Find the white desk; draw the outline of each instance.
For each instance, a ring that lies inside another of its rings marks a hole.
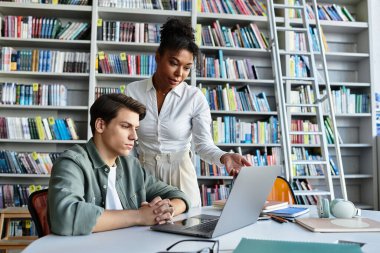
[[[22,253],[42,253],[46,252],[65,253],[87,252],[96,253],[113,252],[111,253],[140,252],[138,253],[163,251],[173,243],[182,239],[193,239],[196,237],[191,237],[152,231],[147,227],[132,227],[113,231],[96,233],[86,236],[73,236],[67,237],[63,236],[49,235],[35,241],[26,248]],[[361,249],[366,253],[372,253],[379,252],[380,246],[380,232],[366,233],[314,233],[309,231],[294,223],[286,223],[280,224],[271,220],[259,221],[254,224],[219,237],[213,239],[219,239],[221,252],[231,252],[239,244],[241,237],[260,239],[323,242],[335,243],[338,239],[364,242],[367,244]],[[204,208],[202,209],[193,209],[187,214],[176,217],[179,218],[183,217],[186,215],[193,215],[201,213],[214,214],[218,214],[218,211],[210,208]],[[380,221],[380,212],[370,211],[363,211],[363,216]],[[317,215],[314,207],[309,214],[305,214],[304,217]]]

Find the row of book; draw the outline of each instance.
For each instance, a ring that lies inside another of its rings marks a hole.
[[[192,0],[143,0],[139,1],[133,0],[98,0],[98,6],[103,7],[129,8],[144,9],[170,10],[179,11],[191,11],[192,7]]]
[[[353,22],[356,20],[355,19],[348,10],[345,6],[341,6],[336,4],[317,4],[319,20],[343,21],[349,22]]]
[[[38,236],[36,228],[34,222],[30,219],[10,219],[9,222],[8,229],[7,233],[9,237],[13,237],[30,236]]]
[[[221,26],[218,20],[216,20],[211,25],[203,26],[200,24],[197,25],[196,30],[201,30],[202,45],[205,46],[233,47],[246,48],[255,48],[264,49],[268,48],[268,42],[265,35],[261,32],[255,23],[252,23],[246,26],[241,27],[238,23],[232,28],[224,26]]]
[[[298,191],[309,191],[313,190],[313,188],[307,179],[295,179],[291,184],[293,190]],[[318,202],[318,200],[316,196],[314,195],[297,195],[295,196],[297,203],[297,204],[304,205],[316,205]]]
[[[53,50],[29,49],[24,49],[16,50],[11,47],[2,47],[0,51],[0,71],[27,71],[38,72],[61,73],[67,72],[74,73],[89,73],[90,63],[90,53],[82,52],[73,52]]]
[[[325,134],[327,141],[328,144],[335,144],[334,131],[333,132],[332,122],[330,117],[326,117],[324,120],[325,132]],[[341,142],[342,145],[343,141],[341,137],[338,132],[337,134],[339,142],[340,144]]]
[[[95,87],[95,99],[99,98],[100,96],[105,94],[120,93],[125,94],[126,89],[125,85],[121,85],[121,86],[117,88],[105,87]]]
[[[5,185],[0,185],[0,208],[15,207],[26,207],[28,203],[28,199],[29,195],[35,191],[40,190],[41,190],[48,187],[44,186],[38,185],[22,185],[16,184],[18,185],[3,184]]]
[[[355,22],[355,19],[346,7],[336,4],[318,4],[317,6],[317,10],[318,16],[320,20],[345,21]],[[302,10],[290,9],[288,10],[289,16],[289,18],[302,18]],[[308,2],[306,6],[307,10],[307,14],[310,19],[315,19],[315,17],[312,5]],[[290,6],[291,5],[302,5],[302,1],[300,0],[288,0]]]
[[[253,166],[263,166],[280,165],[282,160],[281,149],[276,147],[271,148],[257,149],[252,153],[248,153],[241,156],[245,157]],[[195,164],[196,172],[197,176],[229,176],[225,167],[225,166],[220,167],[206,162],[199,157],[199,155],[195,155]],[[242,151],[240,149],[239,153]]]
[[[43,118],[40,116],[34,118],[20,117],[0,117],[0,139],[12,139],[19,140],[17,139],[29,140],[33,139],[46,140],[78,140],[79,138],[74,121],[70,118],[62,119],[54,119],[54,117]]]
[[[125,42],[148,43],[160,43],[160,24],[144,23],[135,22],[119,21],[109,21],[98,19],[97,24],[97,41],[108,41]]]
[[[292,119],[291,122],[291,131],[310,132],[318,132],[318,124],[312,123],[311,121],[307,120],[296,119]],[[301,134],[295,135],[297,134],[293,134],[291,135],[290,136],[292,145],[293,144],[310,144],[314,145],[320,143],[320,136],[315,134],[309,134],[311,135],[305,134]]]
[[[310,71],[308,58],[298,55],[291,55],[289,59],[289,66],[290,76],[293,77],[309,77],[310,75]]]
[[[323,170],[323,165],[319,164],[315,164],[309,163],[311,164],[293,164],[292,171],[293,169],[293,175],[298,176],[317,176],[324,175]],[[292,147],[292,153],[291,158],[293,161],[310,160],[316,161],[318,160],[322,160],[322,156],[314,154],[309,154],[309,150],[308,150],[303,147],[302,148]]]
[[[291,137],[291,143],[294,144],[309,144],[313,145],[320,144],[321,140],[319,135],[313,134],[307,135],[309,134],[292,134]],[[291,131],[314,132],[318,132],[318,125],[309,121],[310,120],[296,120],[296,119],[291,121]],[[333,134],[331,118],[329,117],[325,117],[324,121],[325,135],[327,140],[327,144],[334,144],[334,136]],[[343,143],[343,141],[338,132],[339,143]]]
[[[25,3],[44,4],[51,4],[58,5],[56,4],[69,5],[91,5],[92,0],[2,0],[0,1],[6,2]]]
[[[314,93],[311,87],[311,85],[301,85],[297,87],[292,87],[292,90],[290,90],[290,104],[298,105],[301,104],[311,104],[315,103],[315,98]],[[294,107],[290,107],[290,112],[316,112],[316,108],[314,107],[304,107],[296,106]]]
[[[202,68],[198,69],[197,74],[198,77],[205,77],[229,79],[242,79],[246,80],[251,79],[259,79],[258,75],[252,59],[248,58],[244,59],[233,59],[228,57],[224,58],[222,50],[218,50],[218,57],[212,56],[207,56],[202,54],[200,58]]]
[[[220,167],[214,164],[210,164],[206,162],[199,157],[199,155],[196,155],[195,158],[195,163],[196,175],[199,176],[228,176],[225,166]]]
[[[279,124],[277,118],[273,116],[269,117],[268,121],[244,122],[237,118],[233,116],[225,116],[223,117],[217,117],[212,123],[212,133],[213,139],[216,144],[227,143],[243,143],[264,144],[268,144],[279,143]]]
[[[366,113],[370,112],[370,99],[368,94],[353,94],[351,89],[344,86],[342,86],[337,90],[332,90],[332,97],[334,108],[334,112],[339,113],[347,114],[348,113]],[[314,93],[310,85],[301,85],[290,90],[290,98],[291,104],[312,104],[315,102],[315,98]],[[315,108],[305,107],[291,107],[291,112],[315,112]],[[324,113],[330,113],[330,107],[327,99],[322,102],[322,109]],[[326,96],[327,92],[326,90],[321,90],[320,98]]]
[[[97,56],[98,73],[113,74],[143,75],[149,76],[153,74],[156,69],[156,65],[155,56],[153,55],[139,54],[141,55],[132,55],[124,53],[124,52],[119,54],[105,53],[100,51]]]
[[[206,87],[202,87],[201,82],[197,85],[205,96],[209,104],[211,110],[239,111],[248,111],[267,112],[271,111],[265,92],[261,92],[256,95],[251,89],[249,85],[244,86],[240,88],[236,88],[235,86],[230,87],[228,83],[223,86],[221,85],[217,85],[216,88]]]
[[[265,13],[267,12],[266,1],[262,0],[233,0],[235,1],[227,0],[201,0],[201,5],[197,7],[199,12],[212,13],[238,14],[247,15],[264,16],[268,15]]]
[[[29,84],[7,83],[0,83],[0,104],[17,105],[30,105],[53,106],[67,106],[67,87],[62,84],[41,84],[37,83]]]
[[[227,199],[231,190],[232,186],[231,184],[216,184],[212,186],[208,186],[204,184],[203,183],[200,187],[201,198],[202,206],[211,206],[214,201],[217,200]]]
[[[59,157],[60,153],[56,152],[48,153],[26,152],[18,152],[6,150],[0,150],[0,173],[26,174],[40,174],[38,175],[46,174],[50,174],[54,161]]]
[[[256,155],[250,154],[242,155],[254,166],[266,166],[281,165],[282,163],[282,156],[281,152],[282,152],[281,148],[275,147],[271,147],[273,148],[265,148],[264,151],[256,149]]]
[[[335,113],[366,113],[370,112],[370,98],[368,94],[352,94],[350,89],[343,86],[338,90],[332,90],[332,96]],[[327,102],[324,105],[325,111],[327,112],[330,110],[326,110],[329,108]]]
[[[23,16],[4,16],[4,26],[1,25],[1,18],[0,21],[0,33],[2,37],[17,38],[27,39],[34,38],[54,39],[69,40],[76,40],[81,39],[87,35],[89,31],[90,24],[86,22],[73,22],[69,21],[63,28],[62,23],[60,19],[56,18],[43,17]],[[4,31],[1,30],[3,26]]]
[[[321,164],[315,164],[309,163],[311,164],[294,164],[292,168],[293,172],[293,175],[298,176],[320,176],[324,175],[323,165]],[[300,148],[296,147],[292,147],[292,157],[291,157],[293,161],[302,161],[306,160],[315,161],[321,161],[323,157],[319,154],[313,153],[315,154],[308,152],[310,151],[303,147]],[[329,170],[332,176],[333,175],[339,175],[339,172],[333,160],[330,157],[329,162]]]
[[[290,50],[303,51],[307,51],[307,37],[305,33],[293,32],[289,32],[289,48]],[[319,49],[321,49],[318,37],[318,32],[316,28],[317,27],[309,26],[309,33],[311,37],[312,47],[314,52],[318,52],[322,51]],[[322,41],[325,52],[329,51],[327,42],[324,34],[321,27],[321,31]]]

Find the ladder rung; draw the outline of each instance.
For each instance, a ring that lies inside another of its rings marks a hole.
[[[302,28],[286,27],[277,27],[277,30],[280,31],[291,31],[301,33],[301,32],[305,33],[309,31],[308,30],[307,28]]]
[[[313,77],[285,77],[284,75],[283,80],[288,81],[288,80],[293,81],[291,80],[298,81],[313,81],[317,80]]]
[[[277,4],[273,4],[273,7],[279,9],[302,9],[305,7],[302,5],[293,5]]]
[[[321,132],[311,131],[307,132],[309,131],[292,131],[288,133],[291,135],[320,135],[324,134]]]
[[[311,165],[309,164],[318,165],[325,165],[330,163],[328,161],[318,160],[296,160],[291,162],[293,163],[291,164],[298,165]]]
[[[303,55],[310,56],[311,54],[310,52],[302,51],[280,51],[280,54],[285,55]]]
[[[318,107],[318,105],[316,104],[286,104],[287,107]]]

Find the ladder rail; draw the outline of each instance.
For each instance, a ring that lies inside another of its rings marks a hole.
[[[286,133],[286,129],[288,129],[288,126],[284,110],[286,110],[285,101],[285,94],[283,85],[282,72],[281,67],[279,64],[281,60],[280,57],[278,42],[278,37],[276,29],[276,25],[274,5],[272,0],[267,0],[267,6],[269,6],[268,10],[271,14],[268,13],[270,27],[271,41],[271,46],[273,62],[275,66],[273,71],[275,75],[276,86],[277,92],[280,97],[277,102],[279,111],[278,117],[280,122],[284,122],[279,124],[281,128],[282,148],[284,149],[284,153],[285,171],[285,176],[288,181],[291,181],[291,175],[288,168],[292,168],[291,158],[289,156],[291,148],[288,139],[289,137]]]
[[[325,81],[325,85],[328,98],[331,119],[334,137],[334,142],[338,169],[342,194],[343,199],[348,200],[346,186],[344,174],[343,164],[341,154],[339,139],[338,135],[339,135],[336,122],[335,113],[332,97],[329,75],[327,69],[327,64],[325,51],[321,31],[321,27],[319,17],[317,11],[317,4],[316,0],[312,0],[314,10],[317,30],[317,34],[318,34],[317,38],[320,46],[320,50],[322,58],[323,70]],[[331,174],[329,172],[330,176],[331,178]]]

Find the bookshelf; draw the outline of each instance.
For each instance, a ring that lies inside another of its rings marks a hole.
[[[378,181],[376,167],[376,156],[374,152],[376,148],[374,141],[375,130],[374,126],[374,113],[375,109],[372,97],[374,93],[374,79],[372,78],[374,69],[372,65],[373,57],[371,53],[374,47],[369,43],[373,29],[369,14],[374,1],[330,1],[320,0],[317,4],[329,4],[334,3],[345,6],[355,16],[356,22],[322,20],[321,25],[328,44],[328,49],[326,56],[332,90],[338,90],[344,87],[351,90],[351,94],[364,94],[369,97],[369,109],[363,112],[343,113],[336,110],[336,116],[339,132],[343,141],[341,148],[348,198],[361,208],[368,209],[378,209]],[[324,179],[320,176],[308,176],[295,174],[294,179],[307,179],[315,189],[323,191]],[[318,153],[318,145],[302,144],[294,144],[293,147],[304,148],[310,152]],[[296,26],[302,21],[298,18],[291,18],[287,11],[284,16],[284,23]],[[338,176],[332,176],[337,197],[341,196]],[[312,113],[308,112],[296,113],[297,119],[306,120]],[[290,49],[290,43],[285,39],[281,42],[286,49]],[[299,85],[293,85],[287,90],[296,90]],[[308,193],[301,191],[296,191],[296,195],[303,195]],[[287,64],[286,71],[288,75],[292,72]],[[333,155],[333,145],[329,143],[329,149]],[[285,56],[283,60],[289,62],[289,56]],[[317,59],[317,66],[322,63]],[[320,81],[323,89],[323,80]],[[285,0],[280,3],[289,2]]]
[[[2,234],[0,240],[0,249],[5,250],[6,253],[8,250],[23,249],[27,246],[32,242],[38,238],[35,228],[31,221],[31,217],[29,212],[27,208],[23,208],[11,207],[13,208],[0,209],[0,230]]]
[[[1,82],[35,83],[59,83],[67,86],[69,100],[66,107],[54,106],[36,106],[0,105],[1,115],[8,117],[34,117],[38,115],[45,117],[51,116],[62,118],[68,115],[75,120],[80,140],[53,140],[49,141],[0,139],[2,149],[23,152],[60,152],[76,143],[83,143],[92,135],[88,125],[89,118],[88,113],[89,107],[95,99],[95,91],[99,88],[127,89],[128,83],[149,77],[149,75],[141,74],[100,73],[99,68],[95,63],[100,52],[117,55],[124,53],[128,55],[146,54],[153,55],[159,43],[129,41],[123,42],[98,40],[98,20],[156,24],[163,24],[170,16],[191,21],[194,30],[198,25],[207,26],[218,20],[221,26],[232,28],[238,24],[242,27],[254,23],[268,38],[269,30],[269,22],[266,16],[201,12],[197,5],[203,1],[191,0],[192,8],[186,11],[112,7],[101,6],[99,0],[94,0],[90,6],[55,5],[47,4],[19,4],[8,2],[0,2],[0,15],[24,15],[58,17],[65,23],[70,19],[91,23],[91,33],[86,39],[69,41],[52,39],[20,39],[0,37],[0,47],[11,46],[17,48],[39,48],[86,52],[90,53],[90,73],[46,73],[22,71],[0,72]],[[330,50],[327,54],[327,61],[333,89],[338,89],[343,86],[350,89],[355,93],[362,93],[370,95],[370,109],[367,113],[337,114],[338,126],[343,139],[342,152],[349,198],[362,207],[370,209],[378,209],[379,193],[376,146],[373,137],[375,133],[374,85],[379,79],[376,75],[373,51],[376,47],[371,40],[376,22],[368,17],[374,17],[372,9],[376,1],[368,0],[337,0],[333,3],[345,5],[356,18],[356,22],[320,21]],[[213,120],[224,116],[234,117],[244,122],[266,121],[271,117],[277,117],[276,94],[271,59],[271,49],[255,48],[243,48],[200,45],[201,53],[216,58],[221,50],[224,58],[240,60],[246,58],[251,58],[258,75],[258,79],[251,79],[198,76],[193,70],[187,84],[215,89],[219,85],[223,87],[228,83],[230,87],[240,87],[248,86],[255,94],[265,92],[271,111],[237,111],[211,110]],[[216,143],[220,148],[227,151],[231,150],[254,154],[257,150],[268,151],[281,148],[280,142],[272,143]],[[0,174],[0,183],[4,184],[31,183],[47,183],[48,175],[20,175]],[[199,184],[229,183],[231,178],[227,176],[198,176]],[[295,25],[300,24],[301,19],[291,18],[285,14],[276,21]],[[298,176],[308,179],[317,189],[324,179],[318,176]],[[317,149],[319,145],[297,144],[300,148]],[[283,38],[281,47],[287,48],[291,42]],[[310,113],[299,113],[299,119],[307,119]],[[334,185],[340,184],[333,175]],[[318,3],[329,3],[332,1],[322,0]],[[279,0],[275,2],[283,3],[288,0]]]
[[[88,100],[89,96],[90,73],[84,73],[15,71],[0,71],[0,75],[1,83],[11,83],[29,85],[37,84],[41,85],[45,84],[50,86],[55,84],[59,84],[66,87],[67,97],[66,105],[51,105],[32,105],[0,104],[0,110],[2,117],[22,117],[33,118],[40,116],[43,118],[54,117],[54,119],[70,117],[74,120],[80,140],[60,140],[56,138],[51,140],[29,139],[20,138],[16,139],[12,138],[0,139],[1,150],[14,151],[18,153],[30,153],[34,152],[41,153],[62,152],[69,147],[78,143],[85,143],[87,138],[88,113],[90,100]],[[21,4],[12,2],[0,2],[0,16],[2,20],[2,32],[0,38],[0,47],[11,47],[17,50],[29,49],[48,50],[57,50],[65,52],[85,52],[90,53],[91,45],[91,37],[87,36],[79,40],[66,40],[42,38],[37,38],[42,36],[32,34],[26,35],[32,30],[26,30],[23,36],[13,37],[5,34],[5,20],[7,16],[30,16],[34,18],[58,19],[62,22],[62,27],[66,25],[70,22],[84,22],[91,23],[92,11],[92,6],[64,5],[43,4],[25,3]],[[0,178],[1,191],[4,197],[6,185],[25,186],[25,191],[30,190],[29,185],[40,185],[44,187],[48,185],[49,175],[39,173],[27,174],[11,173],[2,171]],[[26,205],[26,196],[20,196],[21,192],[16,194],[22,198],[19,205]],[[12,197],[15,198],[15,190]],[[6,205],[2,200],[2,206]],[[41,22],[41,32],[42,30],[42,20]]]

